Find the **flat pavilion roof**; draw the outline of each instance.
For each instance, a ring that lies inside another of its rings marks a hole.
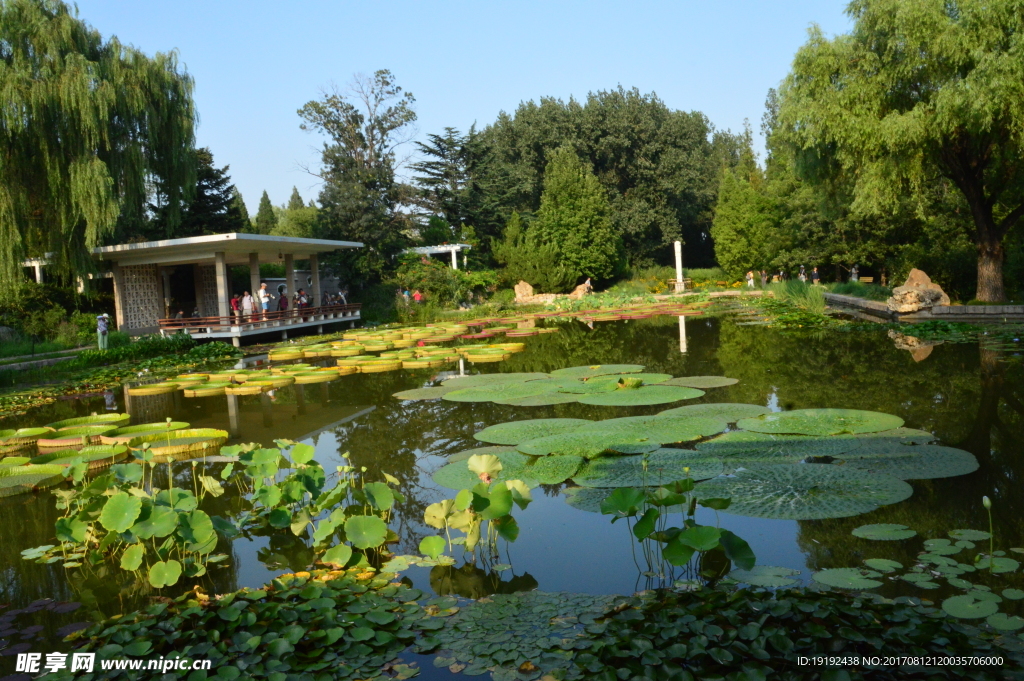
[[[473,247],[468,244],[445,244],[441,245],[409,248],[402,252],[429,255],[456,252],[463,250],[468,250]]]
[[[249,253],[257,253],[261,263],[278,262],[284,254],[291,254],[297,259],[305,259],[314,254],[329,252],[345,248],[360,248],[365,245],[358,242],[240,233],[222,234],[106,246],[93,249],[93,255],[99,259],[113,261],[122,266],[149,264],[173,265],[178,264],[213,263],[217,252],[224,252],[228,265],[249,264]]]

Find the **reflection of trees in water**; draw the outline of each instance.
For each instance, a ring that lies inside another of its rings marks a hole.
[[[467,563],[458,568],[451,566],[436,566],[431,569],[429,577],[430,586],[438,596],[458,595],[465,598],[478,599],[495,594],[509,594],[536,589],[540,585],[528,572],[516,577],[511,571],[503,572],[487,571],[471,563]],[[504,574],[506,581],[501,580]]]
[[[899,523],[915,529],[922,538],[946,537],[951,529],[988,529],[988,517],[981,503],[982,497],[987,495],[993,500],[997,550],[1024,545],[1024,498],[1019,491],[1024,469],[1024,458],[1021,444],[1024,437],[1024,410],[1021,390],[1024,368],[1018,363],[1002,362],[997,352],[960,345],[961,357],[968,352],[980,353],[979,364],[946,362],[935,367],[956,375],[936,379],[934,384],[923,382],[920,388],[936,396],[936,413],[931,420],[937,433],[960,433],[959,439],[947,439],[946,443],[972,452],[979,459],[980,469],[969,475],[943,479],[910,481],[915,491],[910,499],[892,506],[884,506],[871,513],[851,518],[801,522],[798,543],[808,555],[808,568],[817,569],[858,565],[864,558],[877,557],[891,558],[909,566],[913,563],[920,546],[919,539],[897,542],[871,542],[850,536],[853,528],[869,523]],[[999,584],[1024,585],[1024,575],[1001,576]],[[956,386],[960,392],[944,395],[938,391],[943,385]],[[949,345],[938,348],[928,361],[932,360]],[[973,379],[974,391],[968,391],[966,383]],[[892,377],[899,383],[901,376]]]

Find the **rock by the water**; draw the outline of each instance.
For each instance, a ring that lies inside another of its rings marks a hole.
[[[568,298],[577,300],[582,298],[587,295],[591,293],[591,287],[586,284],[581,284],[576,287],[572,293],[568,294]]]
[[[940,286],[931,281],[927,274],[915,267],[910,273],[904,285],[893,289],[893,295],[887,301],[888,310],[898,313],[909,313],[931,308],[936,305],[950,305],[950,299]]]
[[[534,297],[534,288],[527,282],[522,280],[514,286],[515,298],[517,302],[523,302]]]

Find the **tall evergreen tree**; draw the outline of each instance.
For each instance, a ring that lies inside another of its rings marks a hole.
[[[229,166],[218,168],[214,165],[212,153],[207,147],[196,151],[197,169],[197,183],[191,200],[187,203],[180,223],[176,228],[167,224],[167,206],[153,207],[155,217],[149,230],[153,238],[173,238],[226,233],[243,231],[247,223],[234,201],[235,189],[228,174]]]
[[[555,245],[542,243],[538,240],[536,230],[528,228],[518,212],[513,212],[505,228],[502,239],[494,244],[494,257],[503,267],[501,273],[508,285],[514,285],[520,281],[528,281],[538,292],[559,292],[570,289],[576,284],[577,273],[560,262],[560,255]]]
[[[161,195],[170,229],[180,222],[182,209],[195,185],[193,80],[178,64],[174,52],[149,56],[112,38],[104,42],[100,33],[78,18],[72,8],[58,0],[6,0],[0,3],[0,98],[5,113],[0,117],[0,287],[10,291],[22,276],[20,264],[26,254],[52,253],[50,266],[58,275],[89,271],[94,267],[89,250],[111,235],[118,223],[138,225],[144,221],[152,181]]]
[[[301,209],[305,207],[305,205],[297,189],[297,187],[293,186],[293,190],[286,208],[289,210]]]
[[[544,188],[534,229],[539,242],[552,245],[557,250],[559,262],[578,277],[607,278],[613,275],[621,263],[621,241],[611,224],[609,203],[606,192],[596,177],[580,160],[572,148],[562,147],[553,153],[545,173]]]
[[[244,232],[252,232],[253,228],[250,216],[243,198],[237,187],[233,187],[232,202],[232,209],[236,212],[239,217],[240,223],[239,231]]]
[[[469,152],[466,138],[456,128],[446,127],[443,135],[429,134],[427,143],[416,142],[419,151],[427,159],[410,165],[411,169],[419,174],[414,179],[419,186],[418,204],[430,214],[443,218],[458,233],[465,218],[465,207],[469,176],[468,168]]]
[[[270,234],[277,225],[278,221],[274,208],[268,194],[264,189],[259,205],[257,214],[254,222],[256,232],[260,234]]]

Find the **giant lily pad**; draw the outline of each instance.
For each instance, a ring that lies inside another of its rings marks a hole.
[[[722,457],[729,466],[736,467],[753,463],[796,463],[811,457],[836,457],[851,448],[856,448],[856,443],[848,439],[838,438],[785,435],[777,435],[746,431],[732,431],[697,445],[698,450],[714,456]]]
[[[750,418],[770,413],[769,409],[763,406],[737,403],[710,403],[704,404],[687,405],[663,411],[658,414],[662,416],[708,417],[719,418],[733,424],[741,419]]]
[[[979,465],[974,455],[964,450],[934,445],[917,445],[913,446],[887,446],[877,453],[870,447],[864,446],[844,455],[840,463],[845,466],[873,473],[887,474],[902,479],[931,479],[966,475],[978,469]]]
[[[443,400],[459,402],[484,402],[514,399],[536,396],[555,391],[557,386],[551,381],[541,380],[524,382],[504,383],[491,386],[472,387],[455,390],[442,396]]]
[[[481,479],[477,474],[470,470],[467,461],[458,461],[447,464],[436,471],[432,477],[437,484],[454,490],[470,489],[480,483]],[[493,476],[493,481],[501,482],[516,479],[522,480],[529,487],[536,487],[539,483],[535,480],[528,477],[525,469],[529,460],[526,456],[514,451],[507,451],[494,454],[501,463],[503,469]]]
[[[524,471],[527,477],[542,484],[557,484],[574,477],[579,470],[584,464],[586,460],[581,457],[570,455],[555,455],[538,458],[535,463],[527,467]]]
[[[663,448],[645,455],[639,455],[599,458],[588,463],[573,479],[579,486],[605,488],[655,486],[689,478],[700,480],[714,477],[722,473],[723,467],[721,460],[688,450]]]
[[[398,392],[393,395],[396,399],[411,401],[438,399],[450,392],[457,390],[458,388],[454,386],[443,385],[439,386],[413,389]]]
[[[549,392],[540,394],[523,397],[494,400],[495,403],[504,405],[529,407],[573,403],[578,401],[578,395],[561,392]]]
[[[517,383],[550,378],[547,373],[510,373],[495,373],[453,377],[442,382],[442,386],[449,386],[456,389],[475,387],[495,386],[505,384]]]
[[[583,396],[578,401],[583,404],[606,406],[640,406],[670,403],[687,399],[694,399],[703,395],[702,391],[690,388],[657,385],[634,388],[622,388],[609,392]]]
[[[727,512],[745,516],[800,520],[849,517],[872,511],[880,506],[899,502],[911,496],[914,490],[905,482],[891,476],[870,474],[829,465],[815,464],[779,464],[775,465],[756,465],[736,472],[733,477],[721,477],[698,484],[695,489],[698,498],[731,498],[732,502]]]
[[[597,433],[584,433],[574,432],[540,438],[524,442],[517,446],[520,452],[533,456],[545,456],[553,454],[579,456],[590,459],[606,452],[625,454],[645,453],[659,448],[659,444],[646,438],[615,435],[601,432]]]
[[[844,409],[800,409],[791,411],[768,414],[758,417],[743,419],[736,424],[741,429],[765,433],[816,435],[821,436],[848,433],[855,434],[877,432],[901,427],[904,422],[900,417],[879,412]]]
[[[644,437],[662,444],[667,444],[691,441],[721,432],[728,426],[725,422],[716,418],[700,417],[688,418],[684,417],[660,416],[625,417],[593,422],[585,425],[577,432],[603,432],[620,436]]]
[[[29,492],[58,484],[64,480],[65,466],[49,464],[41,465],[28,464],[16,466],[0,467],[0,498]]]
[[[551,377],[560,378],[589,379],[594,377],[618,374],[638,373],[643,371],[644,367],[641,365],[612,364],[608,365],[596,365],[575,367],[559,369],[551,372]]]
[[[536,419],[503,423],[491,426],[475,434],[474,438],[481,441],[495,444],[516,445],[529,440],[576,431],[592,422],[586,419],[560,418]]]
[[[718,376],[691,376],[689,377],[679,377],[666,381],[664,385],[670,385],[700,389],[708,389],[729,386],[738,383],[738,379]]]
[[[618,382],[627,379],[639,380],[645,385],[663,384],[673,378],[670,374],[656,373],[624,373],[593,377],[583,382],[585,385],[598,386],[609,386],[614,389]]]

